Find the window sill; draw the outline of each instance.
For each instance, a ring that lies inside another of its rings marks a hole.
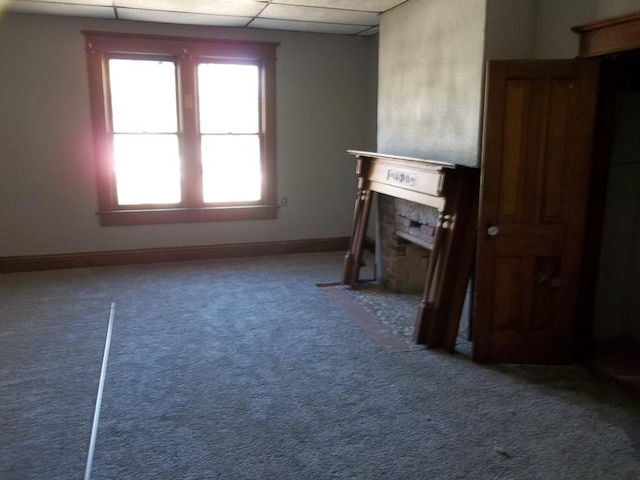
[[[101,226],[115,226],[161,224],[190,223],[224,221],[264,220],[277,218],[278,205],[261,205],[257,206],[217,207],[189,208],[143,209],[97,211]]]

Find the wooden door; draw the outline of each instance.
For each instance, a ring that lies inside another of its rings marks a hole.
[[[598,62],[594,60],[535,60],[531,61],[493,61],[488,64],[486,88],[481,188],[476,267],[474,334],[474,360],[486,363],[567,363],[573,358],[578,292],[585,227],[598,72]]]

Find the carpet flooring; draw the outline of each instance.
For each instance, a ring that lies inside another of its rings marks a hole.
[[[83,476],[100,373],[110,304],[117,302],[91,479],[609,479],[640,480],[640,405],[634,399],[580,367],[479,366],[460,354],[453,355],[419,348],[390,349],[380,344],[360,321],[322,286],[340,279],[342,252],[118,267],[80,269],[0,275],[0,479],[75,479]],[[402,331],[386,331],[404,342]]]

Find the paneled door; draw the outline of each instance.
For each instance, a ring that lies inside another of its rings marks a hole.
[[[481,188],[477,246],[474,325],[474,360],[484,363],[556,364],[570,362],[573,357],[579,284],[587,207],[599,63],[595,60],[527,60],[523,61],[492,61],[488,63],[483,134]]]

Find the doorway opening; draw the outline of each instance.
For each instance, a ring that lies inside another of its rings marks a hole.
[[[587,341],[587,360],[595,369],[625,386],[640,392],[640,297],[637,293],[640,275],[640,51],[630,51],[602,58],[598,119],[592,187],[591,230],[594,234],[586,239],[593,244],[586,250],[593,259],[591,267],[592,289],[589,296],[592,322]]]

